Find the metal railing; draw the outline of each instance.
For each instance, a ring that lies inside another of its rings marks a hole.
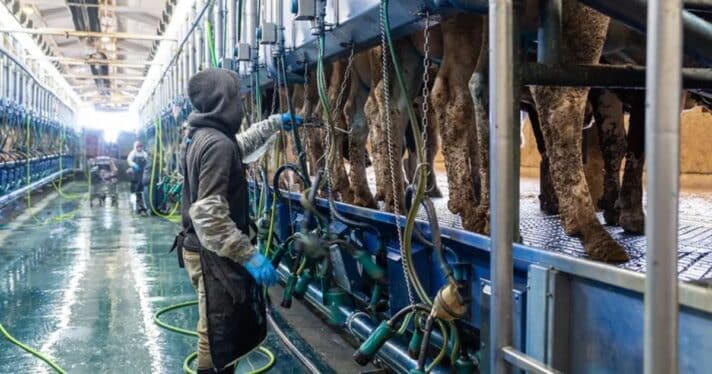
[[[648,246],[645,298],[644,372],[649,373],[676,373],[678,369],[678,287],[677,270],[679,166],[680,106],[682,78],[682,0],[648,0],[646,92],[646,153],[649,176],[647,180],[648,202],[648,216],[645,229]],[[515,147],[519,118],[514,115],[518,101],[520,65],[518,57],[515,0],[490,0],[489,5],[490,73],[490,116],[491,224],[492,230],[491,253],[492,285],[491,310],[497,311],[491,314],[490,367],[493,373],[509,373],[514,367],[534,373],[554,373],[558,371],[514,348],[512,336],[512,295],[513,243],[518,225],[517,215],[519,202],[516,186],[519,180]],[[547,42],[559,43],[561,0],[547,0],[542,15],[542,33]],[[558,62],[558,48],[540,50],[539,61],[550,64]]]

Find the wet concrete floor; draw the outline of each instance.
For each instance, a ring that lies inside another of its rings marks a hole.
[[[89,208],[88,203],[82,199],[71,201],[51,193],[32,202],[32,208],[21,215],[0,228],[0,323],[17,339],[49,356],[69,373],[182,373],[183,359],[195,349],[195,338],[166,331],[154,324],[152,314],[164,307],[196,298],[184,269],[178,268],[175,253],[167,253],[177,229],[176,224],[156,217],[140,217],[132,215],[128,206],[128,194],[122,193],[119,208],[103,207]],[[52,373],[46,364],[16,347],[0,336],[0,373]],[[277,357],[274,373],[300,373],[305,371],[271,332],[265,344]],[[193,329],[197,319],[197,306],[165,314],[164,321],[184,328]],[[240,365],[237,372],[246,372],[265,363],[266,357],[256,353]],[[87,188],[76,183],[65,188],[68,193],[79,193]]]

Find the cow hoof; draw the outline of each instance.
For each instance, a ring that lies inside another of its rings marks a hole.
[[[557,203],[549,200],[542,194],[539,195],[540,206],[540,210],[546,214],[547,215],[555,215],[559,214],[559,208]]]
[[[622,211],[620,215],[619,222],[620,226],[624,229],[625,232],[632,234],[640,235],[644,234],[645,218],[644,214],[640,212]]]
[[[599,225],[591,225],[586,235],[584,235],[584,248],[590,259],[603,262],[612,263],[621,263],[629,261],[629,257],[624,248],[618,243]]]
[[[606,224],[612,226],[618,225],[619,221],[620,212],[616,209],[605,209],[603,213],[605,221]]]
[[[378,206],[375,200],[371,198],[365,198],[356,194],[355,193],[353,203],[354,205],[373,209],[377,209],[379,207]]]
[[[489,218],[489,209],[481,207],[477,207],[474,211],[463,214],[462,219],[462,224],[464,229],[473,232],[484,235],[490,235]]]

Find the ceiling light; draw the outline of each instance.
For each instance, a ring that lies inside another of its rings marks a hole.
[[[34,14],[35,12],[35,10],[33,6],[29,5],[26,5],[21,8],[22,13],[23,13],[29,16]]]

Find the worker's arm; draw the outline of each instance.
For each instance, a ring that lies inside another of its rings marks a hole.
[[[261,146],[276,132],[281,129],[283,122],[280,114],[270,115],[268,119],[252,124],[249,128],[241,132],[236,135],[237,142],[243,157],[255,151]]]
[[[299,127],[302,123],[302,118],[296,114],[293,119],[288,113],[271,115],[268,119],[252,124],[248,129],[239,133],[236,137],[239,148],[243,157],[252,153],[260,147],[275,133],[281,129],[290,131],[292,123]]]
[[[200,166],[197,201],[192,204],[189,213],[198,238],[203,247],[221,256],[243,264],[249,260],[254,254],[255,250],[247,234],[238,229],[230,217],[230,210],[227,199],[230,174],[234,152],[234,145],[227,141],[218,141],[207,148],[200,157]]]
[[[133,149],[129,154],[127,158],[127,162],[129,166],[129,167],[134,168],[136,164],[137,165],[134,161],[135,156],[135,152]]]

